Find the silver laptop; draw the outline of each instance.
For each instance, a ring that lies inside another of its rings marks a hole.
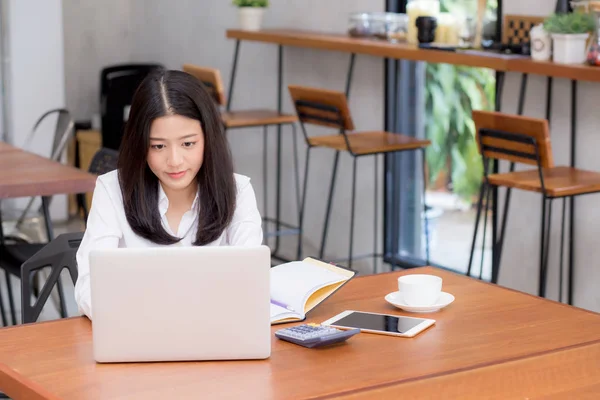
[[[152,248],[122,248],[90,252],[90,268],[94,359],[98,362],[130,362],[261,359],[269,358],[271,351],[270,308],[270,250],[267,246],[247,247],[181,247],[172,246]]]

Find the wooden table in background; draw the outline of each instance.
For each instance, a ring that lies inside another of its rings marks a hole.
[[[81,193],[93,190],[95,184],[96,176],[80,170],[17,148],[0,141],[0,199],[37,196],[49,196],[61,194]]]
[[[371,391],[398,394],[404,391],[415,394],[414,387],[460,382],[470,379],[510,378],[515,365],[527,376],[541,371],[538,361],[545,363],[552,374],[557,363],[587,365],[596,362],[600,340],[600,315],[482,282],[442,270],[426,267],[407,272],[397,272],[356,278],[314,310],[307,322],[320,322],[346,309],[407,315],[385,302],[384,296],[397,289],[397,276],[409,273],[433,273],[444,278],[444,290],[457,296],[455,302],[441,312],[421,315],[438,320],[433,327],[411,339],[361,333],[344,344],[322,349],[308,349],[273,338],[272,356],[268,360],[250,361],[125,364],[97,364],[93,361],[91,323],[83,317],[0,329],[0,390],[15,399],[113,399],[254,398],[258,399],[317,398],[341,396],[368,396]],[[523,379],[504,382],[515,393],[528,393],[533,383],[543,385],[548,381]]]

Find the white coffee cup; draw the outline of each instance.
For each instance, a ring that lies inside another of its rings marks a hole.
[[[430,306],[436,303],[440,297],[442,286],[442,278],[433,275],[419,274],[411,274],[409,275],[405,275],[398,278],[398,288],[405,304],[412,306]]]

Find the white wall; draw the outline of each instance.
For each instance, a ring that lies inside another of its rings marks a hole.
[[[125,63],[130,61],[132,44],[130,24],[131,20],[131,2],[127,0],[82,1],[76,0],[64,0],[63,15],[64,15],[65,71],[67,106],[78,120],[90,119],[92,115],[99,113],[100,79],[100,72],[103,67],[115,63]]]
[[[6,139],[15,145],[21,147],[37,119],[48,110],[65,106],[64,60],[63,55],[64,44],[62,10],[62,0],[11,0],[8,4],[9,13],[8,24],[9,51],[10,55],[6,64],[9,84],[7,100],[9,104],[9,114],[7,118],[11,123]],[[35,141],[28,150],[49,156],[54,132],[53,120],[41,126]],[[55,196],[52,204],[51,213],[55,219],[66,219],[66,196]],[[9,207],[23,207],[26,201],[5,201]]]

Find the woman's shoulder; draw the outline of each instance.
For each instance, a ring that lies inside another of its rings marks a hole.
[[[98,182],[102,183],[107,189],[120,188],[119,183],[119,181],[118,170],[114,170],[109,172],[98,176]]]
[[[118,170],[114,170],[107,173],[98,176],[96,186],[102,186],[108,194],[110,198],[114,200],[121,199],[121,192],[119,180]]]
[[[247,176],[235,173],[234,174],[234,178],[236,183],[237,193],[239,193],[251,185],[250,182],[250,178]]]

